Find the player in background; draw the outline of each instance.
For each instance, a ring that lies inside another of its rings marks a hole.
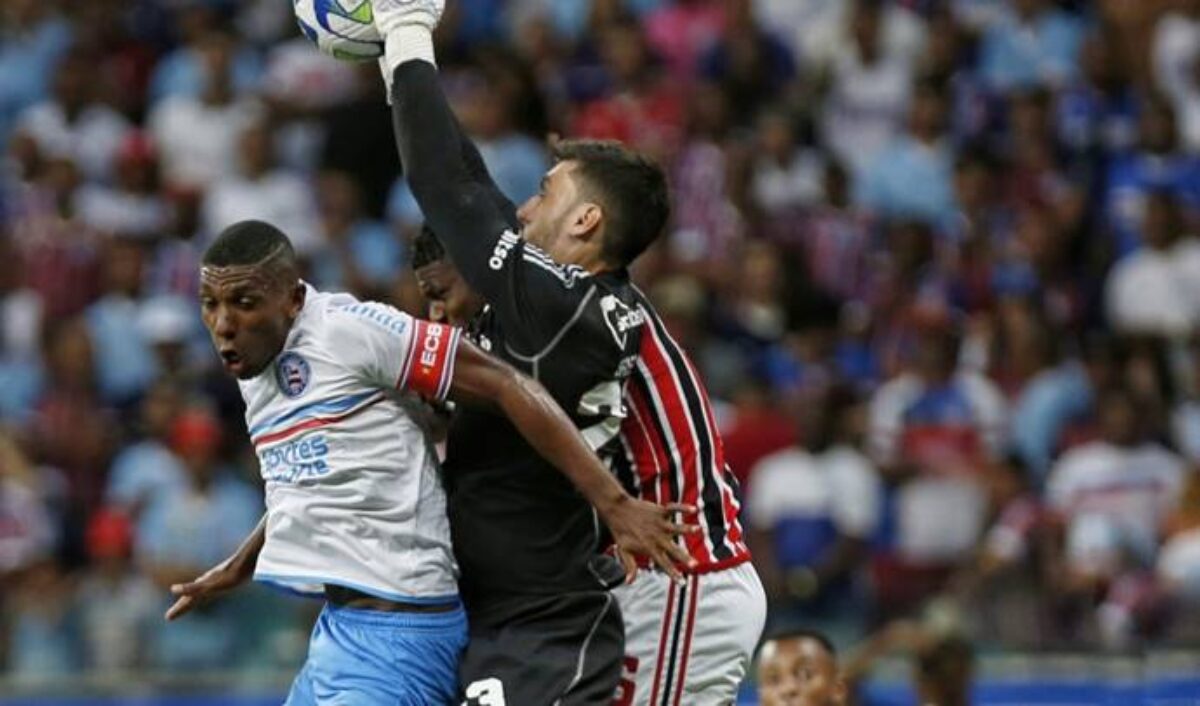
[[[463,340],[454,327],[414,319],[391,307],[340,294],[320,293],[300,280],[295,254],[287,237],[268,223],[247,220],[227,228],[203,255],[200,300],[202,317],[226,370],[236,376],[246,405],[246,422],[265,483],[267,512],[260,526],[233,557],[190,584],[172,588],[179,598],[166,614],[169,620],[184,614],[197,603],[253,578],[326,599],[313,633],[308,660],[294,683],[286,704],[458,703],[457,667],[468,629],[456,582],[444,494],[431,442],[409,413],[405,393],[498,408],[541,454],[554,463],[625,537],[625,547],[646,543],[668,565],[672,551],[671,537],[683,529],[667,520],[668,511],[628,497],[541,386]]]
[[[763,645],[759,653],[758,676],[760,706],[846,706],[850,689],[839,671],[835,647],[828,638],[818,632],[798,631],[768,640]]]

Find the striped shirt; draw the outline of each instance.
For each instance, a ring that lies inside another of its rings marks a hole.
[[[613,459],[614,470],[628,491],[646,500],[662,504],[680,502],[698,506],[701,532],[682,538],[685,548],[698,563],[697,572],[715,571],[745,562],[750,558],[738,517],[740,506],[736,481],[725,460],[724,447],[714,419],[711,402],[691,360],[670,334],[643,294],[637,292],[646,320],[637,362],[625,386],[625,402],[628,411],[619,433],[623,451]]]

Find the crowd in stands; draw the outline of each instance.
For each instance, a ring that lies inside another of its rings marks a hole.
[[[756,562],[771,599],[770,631],[818,627],[846,646],[895,619],[933,615],[985,648],[1125,650],[1200,642],[1200,99],[1200,1],[1182,0],[452,0],[438,38],[441,71],[454,107],[503,189],[517,203],[535,193],[548,161],[547,135],[617,138],[654,155],[670,173],[674,214],[663,240],[640,260],[634,275],[696,362],[714,397]],[[197,262],[206,244],[225,226],[251,216],[275,223],[295,241],[311,283],[422,311],[408,265],[408,244],[423,220],[400,172],[379,67],[325,58],[299,33],[285,0],[6,0],[0,10],[0,675],[38,680],[74,673],[271,667],[299,662],[314,608],[253,589],[169,626],[162,621],[170,584],[193,577],[230,552],[262,515],[257,463],[247,443],[237,387],[221,373],[196,312]]]

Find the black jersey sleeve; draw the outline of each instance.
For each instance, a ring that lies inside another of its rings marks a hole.
[[[477,150],[461,130],[442,91],[435,66],[423,61],[410,61],[398,66],[394,73],[392,111],[397,144],[410,188],[430,227],[436,233],[463,276],[503,320],[511,322],[509,344],[525,352],[540,350],[578,310],[589,289],[580,283],[589,276],[581,268],[556,264],[543,252],[521,239],[513,205],[497,190]]]

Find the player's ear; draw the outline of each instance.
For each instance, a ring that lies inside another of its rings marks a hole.
[[[304,304],[306,296],[306,287],[302,281],[297,280],[295,285],[292,291],[288,309],[288,314],[293,320],[297,317]]]
[[[587,240],[598,234],[603,221],[603,212],[599,205],[593,202],[586,201],[577,206],[569,221],[569,231],[571,236],[578,239]]]

